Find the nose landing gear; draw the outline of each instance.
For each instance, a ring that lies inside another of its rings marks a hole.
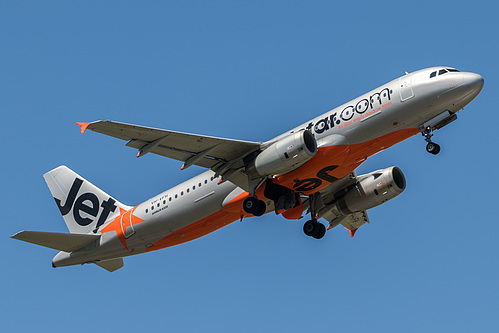
[[[421,130],[421,134],[425,137],[425,141],[427,142],[426,151],[434,155],[437,155],[440,151],[440,145],[436,144],[437,143],[432,142],[431,137],[434,135],[431,133],[432,129],[430,125]]]

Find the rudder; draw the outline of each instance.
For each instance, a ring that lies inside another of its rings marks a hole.
[[[118,216],[121,208],[128,210],[132,208],[121,203],[70,169],[65,166],[60,166],[44,174],[44,178],[52,194],[68,228],[71,233],[97,233],[102,226],[108,221]]]

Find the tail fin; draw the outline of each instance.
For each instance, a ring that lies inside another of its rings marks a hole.
[[[132,208],[121,203],[98,188],[65,166],[60,166],[48,172],[44,175],[45,180],[52,194],[70,232],[82,234],[91,233],[97,233],[101,227],[108,221],[113,219],[119,215],[119,207],[128,210]]]

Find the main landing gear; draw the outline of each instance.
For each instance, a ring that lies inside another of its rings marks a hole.
[[[246,213],[251,214],[255,216],[262,216],[266,211],[266,203],[263,201],[258,199],[255,194],[256,190],[263,182],[265,178],[261,179],[249,179],[249,180],[250,196],[244,200],[243,204],[243,208]]]
[[[266,211],[266,206],[265,202],[253,196],[246,198],[243,203],[243,207],[244,211],[255,216],[262,216]]]
[[[421,130],[421,134],[425,137],[425,141],[427,142],[426,151],[434,155],[437,155],[440,151],[440,146],[432,141],[431,138],[434,135],[431,133],[432,129],[431,126],[427,126],[427,127]]]
[[[310,236],[316,239],[320,239],[325,235],[326,231],[326,227],[315,219],[313,218],[305,223],[303,227],[303,229],[304,233],[308,236]]]
[[[308,236],[310,236],[316,239],[320,239],[325,236],[326,231],[326,227],[321,223],[316,220],[317,214],[317,208],[321,206],[322,200],[318,197],[321,195],[317,193],[310,196],[309,199],[310,208],[309,208],[311,215],[311,219],[304,224],[303,229],[304,233]]]

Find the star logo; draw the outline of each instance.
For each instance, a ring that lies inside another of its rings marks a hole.
[[[126,250],[130,251],[127,246],[126,242],[126,238],[130,237],[134,232],[133,225],[143,222],[144,220],[132,214],[137,207],[135,207],[128,211],[120,208],[120,213],[118,217],[117,217],[101,230],[101,233],[116,231],[118,238]],[[127,228],[131,228],[127,232]]]

